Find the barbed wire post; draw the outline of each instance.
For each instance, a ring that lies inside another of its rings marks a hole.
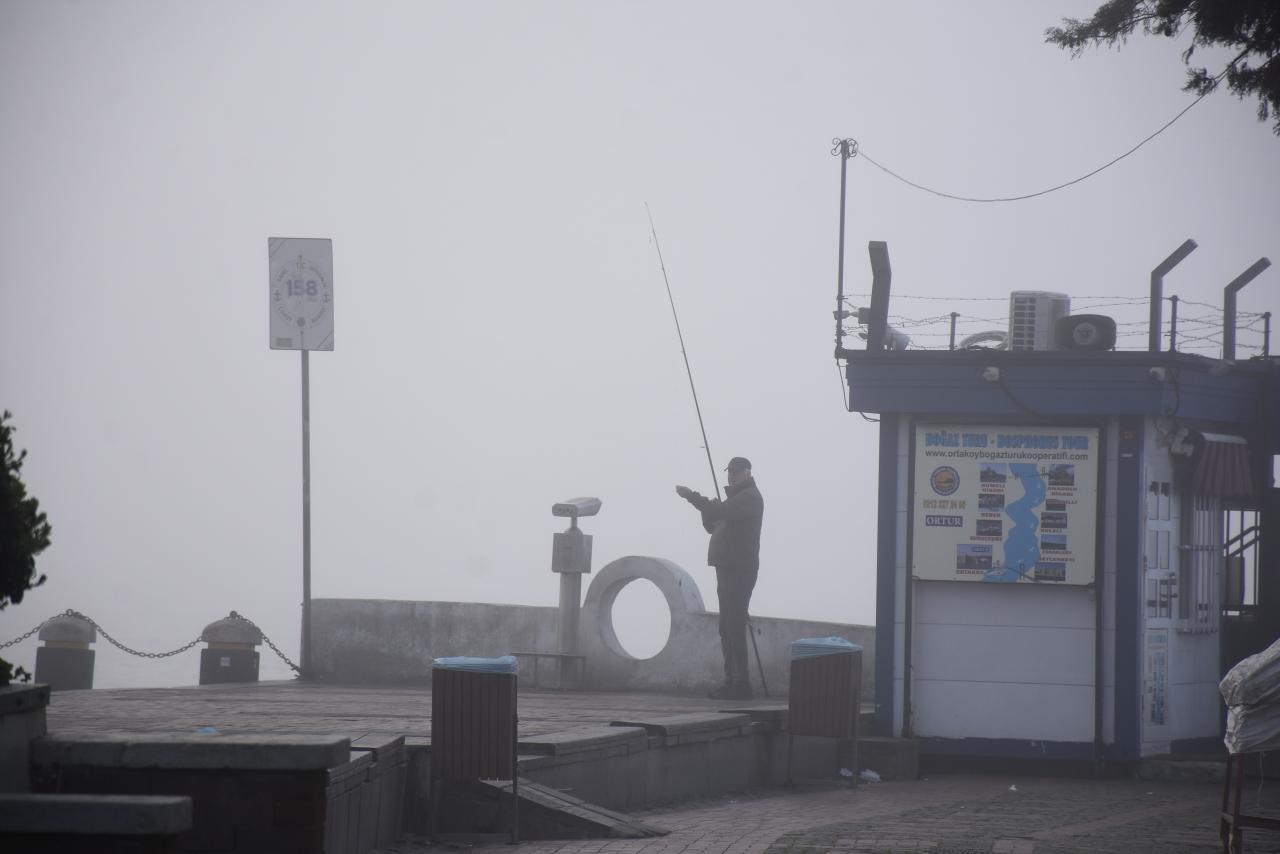
[[[1236,329],[1236,294],[1272,264],[1267,257],[1262,257],[1223,288],[1223,341],[1222,360],[1231,360],[1235,359]]]

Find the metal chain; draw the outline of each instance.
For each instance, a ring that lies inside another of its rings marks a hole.
[[[53,619],[63,616],[77,618],[89,624],[109,642],[126,653],[145,658],[157,659],[170,657],[189,650],[201,641],[200,636],[184,645],[171,651],[152,653],[136,650],[118,641],[93,619],[82,613],[73,609],[69,609],[42,622],[27,632],[9,641],[0,644],[1,649],[14,645],[32,636]],[[228,618],[244,622],[256,629],[268,645],[294,672],[301,673],[300,667],[290,660],[268,636],[252,621],[232,610]]]
[[[30,637],[40,630],[49,621],[47,620],[37,625],[29,631],[8,642],[0,643],[0,650],[18,643]]]
[[[234,611],[229,614],[229,618],[243,621],[257,630],[269,647],[296,673],[301,674],[301,668],[287,657],[271,639],[252,621]]]
[[[158,653],[150,653],[136,650],[125,645],[115,639],[90,617],[72,609],[68,609],[64,615],[78,618],[88,623],[100,633],[105,639],[118,648],[130,654],[141,657],[156,659],[164,658],[179,654],[193,647],[201,641],[199,637],[180,647],[170,651]]]

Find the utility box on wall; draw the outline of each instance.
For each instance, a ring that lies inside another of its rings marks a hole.
[[[552,571],[558,573],[588,574],[591,570],[592,535],[585,535],[577,526],[553,535]]]

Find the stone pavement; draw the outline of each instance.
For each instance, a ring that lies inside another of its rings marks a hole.
[[[807,786],[676,805],[639,814],[646,821],[672,830],[668,836],[653,839],[534,842],[492,848],[517,854],[684,854],[795,854],[927,851],[936,854],[1059,854],[1064,851],[1115,854],[1220,852],[1216,832],[1221,783],[932,775],[926,779],[849,787]],[[430,736],[430,691],[421,687],[339,686],[285,681],[249,684],[176,688],[54,692],[48,711],[49,732],[65,736],[122,733],[188,732],[210,726],[224,733],[259,733]],[[696,697],[626,693],[540,692],[520,690],[519,735],[526,737],[629,717],[723,710],[727,704]],[[1259,790],[1256,778],[1246,785],[1244,810],[1280,816],[1280,784],[1269,780]],[[1245,852],[1280,852],[1280,834],[1245,830]],[[410,839],[384,851],[397,854],[457,852],[458,846],[432,846]],[[782,706],[786,698],[773,698],[735,706]]]
[[[335,734],[355,739],[365,735],[402,735],[412,738],[430,738],[431,691],[426,687],[316,684],[292,680],[170,688],[108,689],[53,692],[47,712],[48,730],[61,736],[79,737],[107,733],[191,732],[199,727],[211,727],[228,734]],[[584,725],[599,725],[642,714],[650,717],[748,707],[785,707],[786,697],[729,703],[697,697],[648,693],[535,691],[521,687],[519,697],[518,726],[521,739]]]
[[[475,848],[517,854],[822,854],[897,854],[904,851],[937,854],[1058,854],[1081,852],[1104,854],[1194,854],[1222,851],[1217,834],[1217,809],[1221,795],[1220,784],[954,775],[943,775],[910,782],[869,784],[853,790],[842,786],[756,793],[639,813],[645,822],[671,830],[665,837],[631,840],[538,841]],[[381,850],[389,854],[443,854],[460,850],[458,845],[430,845],[424,840],[407,840]],[[1280,852],[1280,834],[1245,830],[1245,852]],[[1261,803],[1280,816],[1280,784],[1268,783],[1261,792]],[[1259,813],[1258,793],[1251,787],[1242,806]]]

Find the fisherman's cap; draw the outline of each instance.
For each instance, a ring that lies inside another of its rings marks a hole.
[[[751,470],[752,466],[750,462],[747,458],[739,456],[734,456],[728,463],[725,470],[730,471]]]

